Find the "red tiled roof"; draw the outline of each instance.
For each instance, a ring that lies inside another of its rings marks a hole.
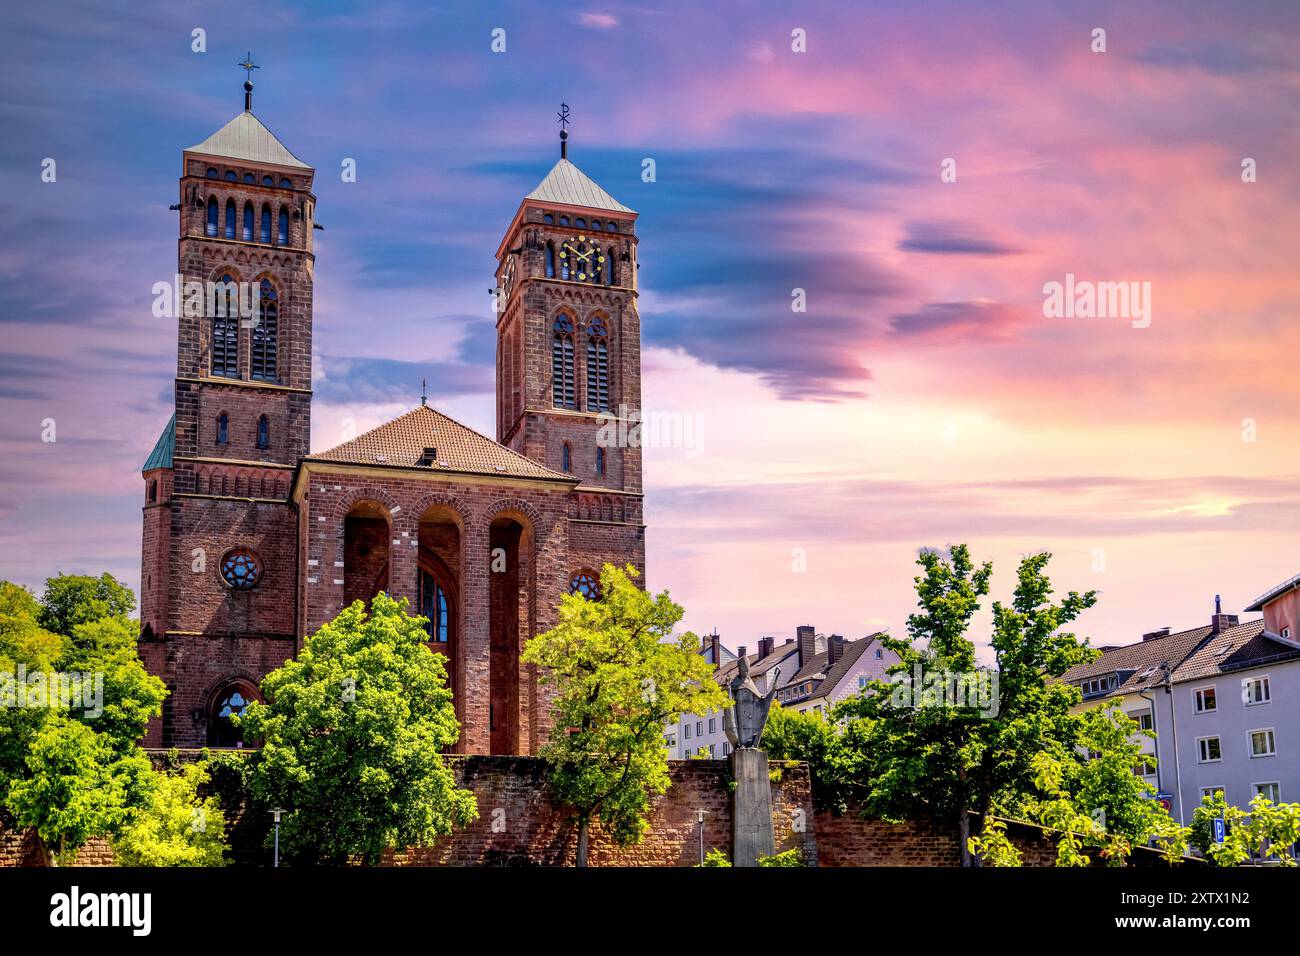
[[[434,472],[440,471],[510,477],[577,482],[573,476],[551,470],[499,444],[428,406],[421,405],[398,417],[332,449],[309,456],[306,460],[414,468]],[[436,464],[420,465],[426,448],[436,448]]]

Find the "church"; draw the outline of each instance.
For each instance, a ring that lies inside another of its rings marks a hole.
[[[445,656],[461,730],[459,753],[535,754],[549,733],[549,705],[534,669],[519,662],[523,642],[557,622],[557,604],[568,591],[598,597],[602,563],[631,563],[644,573],[645,537],[640,447],[606,441],[641,405],[640,321],[637,309],[637,217],[567,159],[567,133],[561,132],[561,158],[520,202],[496,250],[496,437],[490,439],[422,402],[402,415],[333,448],[311,450],[315,170],[288,150],[253,112],[250,81],[241,114],[181,156],[177,273],[184,282],[231,292],[214,307],[179,314],[174,412],[144,466],[140,655],[170,689],[162,717],[150,726],[144,744],[156,747],[240,746],[242,741],[230,718],[260,696],[260,679],[298,652],[304,639],[350,604],[385,591],[428,618],[430,648]],[[253,321],[220,303],[241,299],[237,289],[256,299]]]

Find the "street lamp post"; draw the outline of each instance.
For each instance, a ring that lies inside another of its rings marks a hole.
[[[702,808],[697,811],[697,817],[699,832],[699,859],[700,865],[703,865],[705,857],[704,848],[704,822],[705,812]]]
[[[285,811],[278,808],[270,811],[273,817],[275,830],[274,835],[274,847],[273,868],[278,868],[279,862],[279,832],[281,816]]]

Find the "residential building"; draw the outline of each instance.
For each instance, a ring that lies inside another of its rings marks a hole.
[[[1155,732],[1155,739],[1143,738],[1143,748],[1152,754],[1154,766],[1139,768],[1167,800],[1172,816],[1187,824],[1204,794],[1223,789],[1227,802],[1243,807],[1261,791],[1276,801],[1300,802],[1300,644],[1292,639],[1300,597],[1300,578],[1294,578],[1258,598],[1247,610],[1264,612],[1263,619],[1241,623],[1237,615],[1222,613],[1217,604],[1209,625],[1170,634],[1168,628],[1145,634],[1138,644],[1107,648],[1097,661],[1071,669],[1062,677],[1084,691],[1083,709],[1116,698],[1129,716]]]

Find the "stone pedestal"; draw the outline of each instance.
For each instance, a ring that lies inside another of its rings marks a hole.
[[[731,758],[733,776],[736,784],[732,804],[733,836],[732,862],[734,867],[756,867],[759,856],[769,856],[775,854],[771,791],[768,760],[765,751],[749,748],[741,748],[733,751]]]

